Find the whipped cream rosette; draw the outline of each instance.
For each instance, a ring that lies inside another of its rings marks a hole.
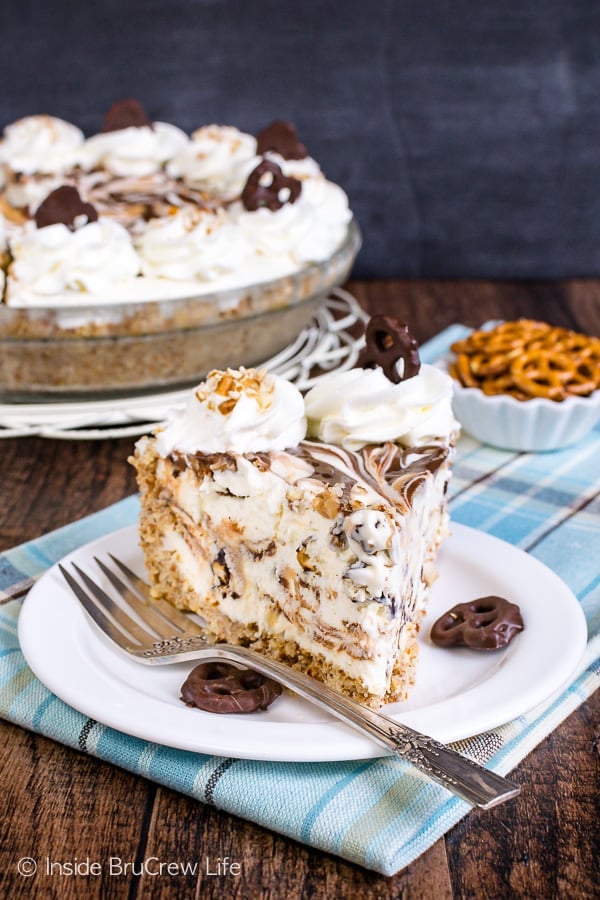
[[[74,302],[81,294],[101,297],[138,275],[141,264],[126,230],[117,223],[105,220],[88,223],[73,231],[61,222],[38,230],[29,223],[20,236],[12,239],[11,247],[13,258],[9,279],[12,305],[46,303],[57,295],[64,296],[67,291]]]
[[[189,138],[182,130],[171,124],[155,121],[152,126],[132,127],[95,135],[87,139],[78,150],[77,163],[85,170],[103,168],[117,176],[142,176],[150,174],[164,166],[171,158],[188,144]]]
[[[254,210],[247,210],[240,202],[231,207],[231,215],[241,230],[255,246],[258,254],[265,257],[286,255],[295,265],[327,258],[340,243],[347,229],[351,216],[346,195],[341,189],[320,176],[303,181],[298,199],[282,204],[279,209],[273,210],[264,207]]]
[[[84,141],[84,134],[78,127],[59,118],[47,115],[32,115],[18,120],[5,128],[3,138],[0,142],[0,161],[13,172],[29,175],[36,173],[45,175],[66,173],[76,165],[77,155]]]
[[[259,370],[242,370],[214,371],[196,388],[183,412],[176,414],[157,436],[157,446],[161,455],[166,456],[176,450],[184,454],[195,453],[233,452],[240,453],[280,450],[297,445],[306,435],[306,422],[302,395],[295,386],[282,377]]]
[[[210,193],[218,193],[227,198],[236,196],[240,194],[250,172],[258,162],[256,151],[257,143],[255,137],[244,133],[232,126],[220,126],[214,124],[200,128],[193,132],[191,139],[175,156],[167,166],[167,172],[175,178],[182,178],[185,183],[193,187],[203,189]]]
[[[252,247],[243,234],[236,229],[223,210],[216,211],[185,208],[177,211],[170,218],[152,220],[145,231],[136,241],[142,263],[142,270],[145,275],[182,281],[197,279],[201,281],[210,281],[242,267],[252,254]]]

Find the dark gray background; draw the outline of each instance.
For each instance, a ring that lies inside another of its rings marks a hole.
[[[346,2],[263,0],[111,0],[71,3],[1,0],[0,119],[2,126],[27,113],[46,112],[72,120],[90,134],[99,128],[104,109],[115,100],[131,95],[141,100],[152,118],[172,121],[187,130],[215,121],[253,132],[277,117],[294,120],[305,143],[329,176],[347,190],[365,236],[354,274],[365,277],[413,276],[533,278],[600,274],[600,2],[596,0],[469,2],[350,0]]]

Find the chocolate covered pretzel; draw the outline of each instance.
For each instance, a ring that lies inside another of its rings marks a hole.
[[[263,159],[250,174],[242,193],[241,197],[244,208],[252,212],[263,207],[273,211],[279,210],[285,203],[295,203],[301,192],[301,182],[295,178],[285,176],[280,166],[269,160]]]
[[[382,368],[387,378],[395,384],[417,375],[420,369],[420,363],[417,340],[412,336],[406,323],[392,316],[376,315],[369,320],[365,334],[366,344],[358,359],[358,366],[362,368],[374,368],[378,366]],[[403,368],[401,374],[398,370],[398,362],[403,360]]]
[[[286,160],[297,160],[306,158],[308,154],[306,147],[301,142],[295,127],[291,122],[276,120],[256,135],[257,147],[257,154],[261,156],[270,151],[277,153]]]
[[[77,189],[71,185],[63,185],[50,193],[40,205],[35,214],[35,220],[37,228],[42,228],[57,224],[63,224],[74,231],[78,217],[86,217],[86,224],[98,220],[98,213],[93,205],[82,200]]]
[[[222,661],[214,661],[199,664],[192,671],[181,688],[181,698],[186,705],[210,712],[225,714],[251,713],[257,710],[265,710],[282,692],[281,685],[252,670],[241,669]]]
[[[136,99],[129,98],[117,101],[110,106],[104,116],[101,130],[103,133],[121,130],[130,127],[148,127],[152,128],[153,123],[148,117],[142,104]]]
[[[506,646],[516,634],[524,629],[524,623],[518,606],[501,597],[492,595],[479,598],[467,603],[457,604],[438,619],[432,627],[430,634],[432,642],[441,647],[460,645],[479,650],[495,650]]]

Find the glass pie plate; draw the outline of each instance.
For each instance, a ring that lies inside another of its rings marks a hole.
[[[198,382],[208,370],[234,365],[254,366],[275,355],[296,337],[331,290],[346,281],[361,243],[359,227],[353,220],[342,243],[329,259],[307,266],[291,274],[267,282],[186,298],[98,304],[18,308],[0,304],[0,401],[10,403],[20,403],[117,396],[187,387]]]

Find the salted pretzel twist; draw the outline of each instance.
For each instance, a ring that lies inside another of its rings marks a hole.
[[[449,368],[450,374],[465,387],[478,388],[488,395],[508,394],[522,401],[539,397],[561,402],[570,396],[588,396],[600,388],[600,339],[535,320],[521,319],[502,323],[490,330],[475,330],[467,338],[450,345],[455,357]]]

